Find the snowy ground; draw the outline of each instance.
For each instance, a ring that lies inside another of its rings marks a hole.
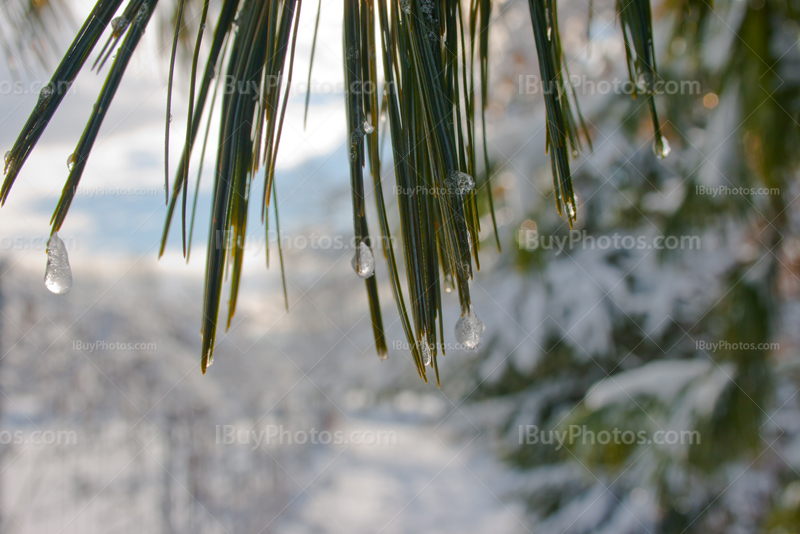
[[[502,470],[487,454],[475,454],[472,441],[447,437],[434,424],[404,423],[391,419],[354,417],[342,422],[342,427],[348,429],[356,428],[362,431],[397,433],[397,446],[370,447],[346,446],[333,450],[321,460],[325,468],[290,508],[289,519],[277,530],[292,534],[324,532],[361,533],[440,533],[523,532],[527,529],[519,522],[522,512],[517,505],[504,504],[500,481]]]
[[[201,377],[199,366],[200,277],[158,263],[146,253],[135,261],[73,260],[75,286],[67,296],[50,295],[41,280],[44,252],[35,250],[7,257],[2,278],[4,324],[0,365],[2,431],[21,434],[21,442],[4,443],[0,433],[0,512],[8,532],[120,532],[145,530],[167,532],[389,532],[519,532],[523,512],[503,490],[510,475],[496,458],[489,438],[453,393],[420,383],[404,350],[392,350],[386,363],[375,357],[360,282],[349,269],[349,252],[289,253],[286,260],[306,267],[289,276],[290,313],[284,311],[276,272],[247,278],[232,330],[221,340],[215,364]],[[346,440],[300,444],[263,438],[279,426],[292,432],[339,431]],[[442,362],[443,376],[454,378],[463,355],[455,351]],[[229,444],[224,437],[227,426],[256,434]],[[389,339],[402,339],[395,323]],[[388,324],[394,323],[391,305],[386,305]],[[61,431],[64,442],[46,442]],[[325,276],[312,266],[328,266]],[[342,302],[342,292],[357,295]]]

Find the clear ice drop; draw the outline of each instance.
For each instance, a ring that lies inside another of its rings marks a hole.
[[[575,219],[577,214],[576,205],[572,202],[567,202],[566,205],[568,215],[571,219]]]
[[[475,184],[473,179],[469,174],[455,170],[450,172],[446,180],[446,184],[450,190],[463,196],[473,189]]]
[[[446,293],[451,293],[455,288],[455,281],[453,276],[450,272],[444,275],[444,289]]]
[[[368,245],[362,241],[358,245],[351,264],[358,276],[365,279],[373,276],[375,263],[374,257],[371,250]]]
[[[374,132],[375,128],[369,123],[370,122],[365,120],[362,125],[362,128],[365,134],[370,134]]]
[[[426,366],[432,365],[432,354],[431,349],[427,341],[426,337],[423,337],[420,343],[420,349],[423,362],[423,365]]]
[[[118,37],[122,32],[128,23],[124,17],[117,17],[111,20],[112,34],[113,37]]]
[[[67,251],[63,242],[55,232],[49,238],[47,245],[47,262],[46,271],[44,279],[45,285],[50,292],[61,295],[68,293],[72,285],[72,276]]]
[[[479,318],[478,318],[471,309],[470,312],[460,318],[455,325],[455,335],[457,343],[469,349],[473,349],[477,347],[485,330],[485,326]]]
[[[40,91],[38,99],[38,104],[43,104],[49,100],[53,96],[54,92],[52,86],[48,84],[43,87]]]
[[[671,151],[671,148],[666,138],[662,136],[660,139],[660,144],[658,139],[654,142],[653,147],[653,152],[659,159],[663,159],[667,157]]]

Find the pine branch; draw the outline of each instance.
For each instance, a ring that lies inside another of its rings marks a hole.
[[[439,381],[437,357],[444,356],[443,290],[457,290],[462,316],[456,326],[457,341],[475,347],[484,328],[472,309],[469,284],[479,264],[478,190],[486,194],[499,250],[486,136],[486,110],[489,97],[489,37],[493,4],[491,0],[404,0],[400,2],[345,0],[343,42],[349,156],[355,242],[354,269],[365,281],[377,353],[385,358],[387,349],[374,266],[374,250],[383,251],[396,305],[420,377],[426,380],[429,367]],[[255,179],[263,176],[262,221],[266,223],[272,202],[277,223],[274,174],[291,81],[302,0],[221,0],[201,79],[197,80],[200,53],[210,2],[204,0],[192,56],[186,139],[170,193],[159,255],[164,253],[173,216],[180,198],[182,250],[189,261],[200,178],[219,81],[209,96],[217,72],[224,72],[228,90],[222,95],[207,254],[202,327],[202,372],[212,363],[223,287],[230,277],[227,327],[235,313],[243,263],[248,207]],[[0,199],[4,203],[18,174],[66,92],[110,23],[111,33],[93,65],[99,69],[117,49],[104,86],[70,163],[70,172],[53,219],[53,233],[62,225],[99,129],[157,0],[128,0],[122,15],[111,21],[123,0],[99,0],[44,91],[6,160]],[[551,156],[557,209],[573,224],[577,213],[568,160],[581,150],[582,137],[591,145],[569,78],[559,35],[555,0],[528,0],[545,95],[547,148]],[[657,153],[665,154],[668,149],[660,131],[654,101],[655,59],[653,51],[650,8],[647,0],[618,0],[631,76],[641,77],[655,125]],[[397,192],[406,298],[388,221],[378,125],[385,114],[392,148],[392,166]],[[189,166],[205,112],[206,124],[187,240],[186,233]],[[178,0],[170,66],[166,132],[168,150],[172,81],[181,22],[196,3]],[[366,196],[375,194],[381,245],[374,244],[367,221]],[[476,188],[479,143],[485,177]],[[481,124],[481,141],[476,141],[477,119]],[[316,42],[321,1],[313,34]],[[365,182],[367,163],[372,180]],[[279,247],[282,276],[283,255]]]

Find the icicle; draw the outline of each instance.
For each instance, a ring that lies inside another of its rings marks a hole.
[[[430,347],[427,341],[426,335],[423,333],[422,339],[420,343],[420,348],[424,367],[425,366],[432,366],[432,352]]]
[[[41,88],[39,95],[37,105],[43,105],[53,96],[54,92],[53,87],[49,84]]]
[[[366,278],[373,276],[375,263],[374,257],[371,250],[363,241],[359,243],[351,263],[352,267],[359,277],[367,279]]]
[[[44,281],[48,290],[55,294],[64,294],[68,293],[72,285],[72,276],[68,256],[65,245],[55,231],[51,236],[47,244],[47,263]]]
[[[470,307],[469,312],[458,320],[455,326],[455,335],[457,343],[469,349],[473,349],[477,347],[485,330],[485,326]]]
[[[113,38],[119,37],[127,25],[127,20],[123,17],[119,16],[111,20],[112,36]]]
[[[659,159],[663,159],[667,157],[671,151],[671,148],[666,138],[660,135],[656,140],[653,145],[653,152]]]

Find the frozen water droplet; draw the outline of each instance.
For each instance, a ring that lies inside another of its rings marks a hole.
[[[411,13],[411,1],[409,0],[401,0],[400,4],[402,9],[405,13],[410,15]]]
[[[574,219],[576,218],[576,208],[573,202],[567,202],[566,206],[569,217],[569,218]]]
[[[370,134],[374,132],[375,128],[369,123],[370,122],[365,120],[362,125],[362,128],[365,134]]]
[[[367,244],[362,241],[359,243],[353,258],[351,264],[358,276],[365,279],[373,276],[375,263],[374,257],[370,248]]]
[[[420,349],[424,367],[425,366],[432,366],[432,352],[430,346],[427,341],[427,339],[424,334],[420,344]]]
[[[73,153],[68,156],[67,161],[67,167],[69,171],[72,171],[75,166],[76,162],[76,155],[77,154]]]
[[[7,165],[8,165],[11,159],[11,152],[10,150],[6,152],[4,156],[4,164]]]
[[[137,22],[141,22],[148,16],[149,10],[147,4],[142,4],[142,5],[137,15]]]
[[[41,89],[39,94],[38,101],[39,104],[43,104],[53,96],[54,91],[51,85],[48,84]]]
[[[473,189],[475,184],[473,178],[468,174],[457,170],[453,170],[449,174],[446,180],[446,184],[450,190],[463,196]]]
[[[168,122],[171,123],[173,119],[173,118],[172,114],[169,114],[168,118]]]
[[[54,232],[49,239],[47,245],[47,263],[44,281],[48,290],[55,294],[64,294],[68,293],[72,285],[72,276],[68,256],[65,245],[58,235]]]
[[[573,157],[576,158],[577,158],[579,154],[578,151],[579,150],[573,149],[572,154]]]
[[[654,142],[653,147],[653,152],[659,159],[663,159],[667,157],[671,151],[671,148],[666,138],[662,136]]]
[[[455,288],[455,281],[453,276],[451,273],[447,273],[444,277],[444,289],[446,293],[451,293]]]
[[[471,308],[468,313],[460,318],[455,325],[455,335],[457,343],[469,349],[473,349],[477,347],[485,330],[485,326]]]
[[[125,28],[127,24],[127,20],[123,17],[117,17],[111,20],[112,34],[113,37],[118,37],[122,32]]]

